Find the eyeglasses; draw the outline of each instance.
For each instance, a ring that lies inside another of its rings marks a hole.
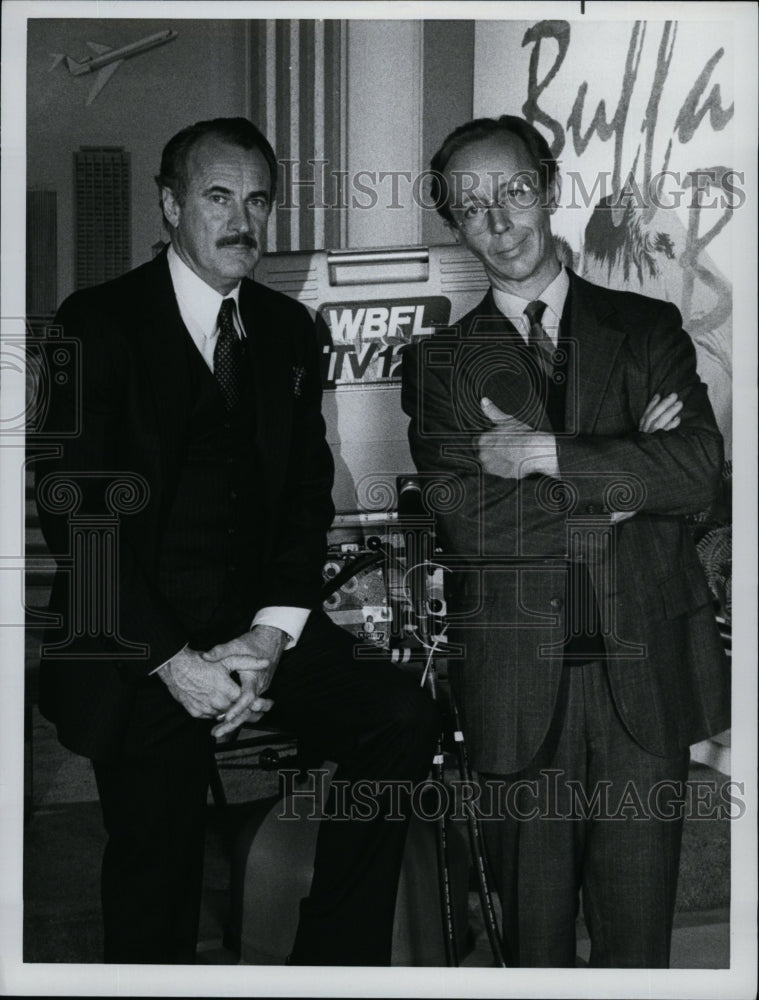
[[[521,180],[510,185],[501,192],[497,200],[489,203],[473,202],[463,207],[452,208],[452,212],[456,226],[469,235],[478,235],[486,230],[488,223],[488,215],[495,209],[510,211],[516,210],[521,211],[538,206],[538,192],[534,186],[525,180]]]

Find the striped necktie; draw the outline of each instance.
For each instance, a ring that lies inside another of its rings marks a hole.
[[[540,300],[536,300],[529,303],[524,311],[529,323],[529,335],[528,344],[539,362],[547,378],[551,378],[554,371],[553,357],[555,349],[550,337],[546,333],[542,325],[541,320],[546,307],[545,303]]]

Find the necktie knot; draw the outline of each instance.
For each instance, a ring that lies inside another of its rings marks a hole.
[[[541,324],[543,314],[546,308],[546,304],[540,300],[534,300],[527,305],[524,310],[524,314],[526,315],[531,327],[535,324]]]
[[[218,334],[214,352],[214,374],[224,397],[227,408],[232,410],[239,399],[241,390],[243,346],[234,326],[234,312],[235,304],[233,298],[225,298],[222,302],[218,316]]]
[[[217,323],[220,336],[236,336],[236,332],[234,326],[234,313],[235,303],[233,298],[224,298],[218,313]]]

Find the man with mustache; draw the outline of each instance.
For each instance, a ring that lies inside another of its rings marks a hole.
[[[684,515],[709,508],[720,483],[723,444],[689,338],[673,304],[593,285],[559,264],[550,221],[558,206],[559,169],[542,134],[524,119],[506,115],[467,122],[448,136],[432,160],[435,206],[456,237],[482,261],[492,286],[483,301],[456,324],[405,352],[403,393],[412,454],[422,474],[446,478],[457,501],[438,515],[439,538],[455,569],[449,595],[450,641],[465,651],[450,667],[475,765],[481,774],[487,843],[501,901],[508,964],[523,966],[574,966],[576,959],[575,925],[580,899],[591,940],[591,966],[662,968],[668,966],[690,745],[729,727],[729,671],[716,626],[710,594]]]
[[[194,959],[200,906],[205,814],[212,740],[262,717],[301,736],[339,766],[338,779],[414,783],[426,777],[439,725],[434,705],[410,678],[388,664],[354,662],[352,637],[332,623],[320,608],[321,573],[331,521],[333,465],[322,418],[318,347],[312,321],[302,305],[249,279],[259,258],[275,193],[276,161],[272,147],[254,124],[239,118],[200,122],[174,135],[163,151],[157,187],[172,245],[155,259],[106,285],[75,293],[61,305],[56,322],[81,343],[81,379],[53,387],[47,426],[51,434],[77,406],[81,431],[58,442],[58,455],[37,473],[41,525],[53,553],[62,558],[50,601],[63,626],[48,636],[41,669],[40,706],[65,746],[92,759],[108,838],[102,869],[105,961],[120,963],[191,963]],[[322,820],[310,896],[302,902],[292,964],[383,965],[390,961],[395,898],[407,823],[384,819],[385,798],[375,820]],[[64,566],[70,547],[68,519],[49,498],[45,483],[72,481],[83,497],[79,513],[106,516],[121,473],[137,482],[143,505],[119,524],[116,593],[102,595],[97,578],[88,581],[94,600],[109,599],[115,627],[110,647],[74,619],[74,587]],[[57,658],[53,643],[66,639],[67,657]]]

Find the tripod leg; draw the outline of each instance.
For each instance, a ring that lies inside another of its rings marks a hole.
[[[459,963],[458,951],[454,921],[447,833],[446,826],[446,817],[444,813],[436,822],[437,867],[440,897],[443,938],[447,967],[458,967]],[[433,760],[432,771],[434,779],[442,785],[444,777],[443,737],[441,733]],[[427,682],[433,700],[437,700],[436,670],[433,663],[430,663],[427,675]]]
[[[446,828],[446,817],[444,813],[436,822],[437,865],[440,896],[443,937],[447,966],[458,967],[459,963],[457,942],[453,911],[448,844],[448,836]],[[442,745],[442,739],[438,744],[438,749],[433,762],[433,777],[442,784],[444,775]]]
[[[467,810],[467,825],[471,854],[477,877],[478,893],[486,931],[496,965],[500,967],[508,966],[504,958],[504,950],[493,903],[489,872],[480,823],[471,805]],[[464,781],[468,783],[472,781],[472,774],[455,699],[450,691],[450,701],[454,722],[454,741],[456,746],[460,777]]]

